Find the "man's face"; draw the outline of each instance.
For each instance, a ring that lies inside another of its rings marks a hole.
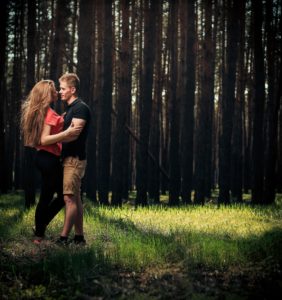
[[[61,98],[62,101],[66,101],[67,102],[71,100],[74,96],[76,88],[68,86],[66,82],[64,81],[60,81],[60,91],[59,91]]]

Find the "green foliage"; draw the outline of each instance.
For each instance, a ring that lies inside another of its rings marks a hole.
[[[276,204],[268,207],[254,207],[245,204],[217,207],[211,204],[202,207],[198,206],[193,206],[170,208],[164,205],[136,209],[129,205],[122,208],[94,207],[89,201],[85,201],[85,231],[87,246],[83,247],[74,246],[58,247],[53,241],[58,235],[63,224],[63,211],[55,218],[48,228],[46,240],[42,242],[39,246],[32,243],[32,228],[34,220],[34,208],[24,211],[22,195],[2,195],[0,199],[1,212],[0,225],[0,260],[1,268],[7,276],[15,278],[15,285],[10,288],[9,292],[20,293],[25,298],[29,298],[29,294],[36,295],[39,299],[46,291],[46,286],[56,294],[59,287],[62,295],[76,294],[85,281],[94,280],[98,274],[105,274],[117,269],[135,271],[172,264],[180,264],[192,269],[198,266],[209,268],[225,269],[234,266],[242,266],[260,263],[268,265],[282,264],[282,240],[282,197],[278,195]],[[20,286],[16,288],[19,278],[25,279],[27,288],[21,290]],[[6,288],[0,286],[4,294]],[[68,283],[66,288],[64,282]]]

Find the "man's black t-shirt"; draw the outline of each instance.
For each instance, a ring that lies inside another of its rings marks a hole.
[[[79,157],[80,161],[86,159],[86,142],[88,131],[89,124],[91,117],[90,108],[82,100],[78,98],[69,105],[67,107],[66,112],[64,116],[64,130],[68,128],[71,124],[73,118],[82,119],[86,121],[85,125],[83,129],[78,138],[74,141],[62,144],[62,156],[63,158],[71,156],[74,157]]]

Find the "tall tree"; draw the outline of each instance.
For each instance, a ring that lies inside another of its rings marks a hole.
[[[245,193],[249,193],[251,188],[251,151],[252,129],[252,111],[253,85],[251,75],[253,72],[253,59],[251,59],[252,52],[251,49],[251,42],[250,42],[252,34],[251,35],[252,26],[247,26],[245,27],[249,27],[249,33],[250,31],[249,37],[246,36],[247,41],[248,39],[246,50],[246,66],[245,70],[246,74],[246,78],[245,83],[248,93],[245,100],[245,104],[243,108],[243,149],[244,153],[243,168],[243,189]],[[247,17],[246,20],[247,22]]]
[[[4,114],[6,103],[6,79],[5,77],[7,65],[7,32],[8,8],[8,0],[2,2],[2,7],[0,13],[0,102],[0,161],[0,193],[7,193],[8,189],[7,184],[7,160],[5,156],[6,152],[5,135],[5,129]]]
[[[79,0],[72,0],[72,13],[71,20],[71,34],[69,44],[69,59],[72,63],[69,64],[69,72],[74,72],[74,62],[73,64],[74,59],[74,55],[76,48],[76,33],[77,31],[78,33],[79,29],[76,30],[77,25],[79,16],[78,18],[77,13]],[[90,13],[92,10],[90,6],[90,8]],[[87,26],[90,28],[92,28],[92,26]],[[89,23],[92,24],[94,24],[94,22]],[[92,4],[93,6],[93,2],[92,0]],[[79,15],[80,16],[81,16],[80,12]]]
[[[273,6],[273,1],[271,0],[266,2],[266,33],[267,55],[267,63],[268,93],[268,100],[267,107],[268,109],[266,118],[267,120],[266,148],[265,171],[264,202],[268,204],[274,203],[276,192],[276,164],[277,160],[278,138],[278,117],[280,105],[281,89],[281,57],[279,67],[276,71],[277,60],[275,51],[277,43],[275,40],[275,36],[277,33],[277,29],[274,22],[275,18],[273,16],[274,11]],[[278,74],[278,80],[275,85],[275,73]],[[280,18],[280,33],[282,28],[282,23]]]
[[[94,80],[93,99],[94,99],[93,104],[92,118],[88,141],[92,146],[88,148],[88,157],[94,157],[94,161],[91,169],[88,169],[86,192],[87,194],[93,201],[98,202],[97,194],[96,192],[98,189],[98,175],[99,173],[97,169],[98,165],[97,151],[99,143],[99,140],[97,135],[98,131],[98,127],[100,123],[101,110],[102,96],[102,72],[103,66],[102,62],[103,58],[103,23],[104,17],[103,2],[100,0],[96,0],[94,10],[96,23],[95,28],[95,33],[94,37],[95,43],[95,49],[93,46],[94,63],[94,67],[93,65],[95,76]]]
[[[194,114],[195,92],[195,42],[196,33],[195,30],[195,1],[193,1],[183,2],[187,15],[186,39],[185,50],[183,74],[183,94],[181,98],[181,113],[182,111],[181,119],[181,168],[182,180],[181,191],[182,201],[187,204],[192,202],[191,199],[193,172],[193,152]]]
[[[55,21],[55,29],[54,36],[51,42],[51,56],[50,69],[50,73],[49,78],[57,82],[59,77],[62,75],[63,69],[63,56],[65,52],[66,37],[66,33],[65,29],[67,24],[68,0],[58,0],[56,3],[55,18],[54,23]],[[55,103],[55,108],[58,113],[62,113],[62,103],[60,99]]]
[[[26,80],[26,94],[30,91],[33,86],[35,82],[35,63],[36,45],[35,41],[36,33],[36,6],[33,0],[28,0],[28,17],[27,40],[27,57]],[[29,207],[35,203],[35,180],[36,172],[34,160],[35,154],[35,149],[28,147],[24,147],[24,179],[25,201],[25,207]]]
[[[168,156],[169,149],[168,151],[169,145],[169,105],[168,101],[169,97],[169,76],[168,76],[170,60],[169,49],[169,43],[170,39],[169,30],[169,25],[167,21],[167,26],[164,26],[164,30],[166,34],[164,49],[162,71],[164,77],[163,82],[164,97],[162,107],[160,119],[161,125],[161,133],[160,131],[161,139],[160,144],[161,150],[160,148],[161,156],[161,165],[165,170],[169,170]],[[169,181],[167,176],[161,175],[161,192],[164,196],[169,188]]]
[[[95,34],[95,22],[93,22],[94,10],[95,2],[86,0],[80,0],[79,5],[78,35],[77,68],[77,73],[80,79],[80,95],[85,102],[92,108],[93,106],[93,101],[94,73],[92,68],[94,60],[92,45],[94,40],[93,37]],[[96,155],[91,155],[96,153],[96,135],[91,123],[89,128],[89,132],[87,148],[87,156],[92,158],[88,160],[85,177],[85,181],[83,181],[83,190],[86,189],[87,196],[94,201],[96,200],[96,193],[95,184],[93,181],[95,177]]]
[[[55,30],[51,48],[52,49],[51,53],[50,72],[50,78],[56,82],[62,74],[63,68],[63,55],[65,52],[66,34],[65,30],[67,18],[67,6],[68,0],[58,0],[56,4],[55,17]]]
[[[136,4],[135,0],[131,0],[131,10],[129,11],[130,15],[129,19],[131,20],[130,26],[129,47],[129,58],[128,62],[129,66],[128,80],[128,86],[127,84],[129,99],[129,103],[127,107],[128,111],[127,112],[127,119],[129,123],[128,125],[131,126],[132,118],[132,108],[131,104],[132,94],[133,62],[133,54],[134,38],[136,30],[136,20],[137,18],[135,13],[134,8]],[[132,153],[131,140],[128,133],[125,138],[125,152],[126,162],[124,174],[123,193],[123,199],[128,199],[129,194],[129,190],[132,190],[132,177],[131,177],[133,165],[132,166],[133,157]]]
[[[153,75],[153,69],[155,58],[155,23],[154,18],[156,7],[156,1],[150,0],[144,0],[144,11],[145,15],[144,22],[144,54],[143,70],[141,80],[140,103],[140,142],[137,148],[136,169],[137,174],[136,183],[137,192],[136,201],[136,205],[147,205],[147,188],[148,166],[148,149],[150,130],[150,126],[152,106],[152,97]]]
[[[18,40],[15,44],[19,48],[15,48],[16,57],[14,59],[13,73],[19,73],[17,74],[13,74],[12,87],[13,92],[12,92],[14,104],[14,112],[13,110],[14,118],[14,130],[15,135],[14,140],[15,145],[14,160],[14,172],[13,177],[15,189],[23,189],[23,171],[21,167],[23,163],[23,147],[19,137],[20,135],[20,124],[18,116],[19,116],[21,110],[21,106],[22,96],[24,89],[24,83],[20,76],[24,70],[23,57],[24,59],[24,39],[25,33],[24,26],[26,11],[26,3],[23,1],[19,1],[19,16]]]
[[[170,133],[169,156],[170,175],[169,188],[169,205],[179,205],[180,185],[180,170],[179,127],[179,118],[180,114],[179,99],[177,96],[177,82],[178,62],[177,58],[178,54],[177,47],[178,29],[178,25],[177,18],[178,14],[179,2],[177,1],[172,1],[170,4],[170,11],[169,15],[170,21],[170,27],[169,31],[170,41],[169,48],[170,46],[170,87],[169,91],[170,119]]]
[[[79,5],[78,35],[78,40],[77,61],[78,59],[77,68],[77,73],[80,79],[80,95],[86,102],[90,101],[92,94],[91,88],[93,84],[92,76],[90,67],[92,63],[92,40],[93,28],[92,24],[93,16],[93,1],[84,0],[80,0]]]
[[[129,62],[129,0],[121,0],[122,20],[122,31],[121,50],[119,54],[120,64],[119,91],[116,105],[117,109],[116,129],[114,135],[113,156],[112,179],[112,204],[121,206],[124,188],[124,184],[126,183],[125,177],[127,173],[126,171],[128,158],[126,146],[127,132],[125,131],[125,127],[128,122],[128,112],[130,104],[130,91],[128,74],[130,74],[129,67],[130,67]]]
[[[162,5],[161,1],[157,1],[156,13],[155,17],[156,27],[156,35],[155,58],[155,71],[154,90],[152,106],[152,125],[150,137],[150,150],[154,159],[149,161],[149,172],[148,176],[149,186],[148,190],[150,199],[153,199],[154,203],[160,203],[160,172],[159,168],[160,158],[160,126],[161,128],[160,120],[162,104],[162,91],[163,87],[162,64],[162,37],[163,33],[162,14]]]
[[[231,146],[231,141],[233,125],[235,90],[236,71],[238,39],[239,34],[238,31],[239,20],[240,18],[238,6],[239,1],[231,0],[227,0],[227,38],[226,57],[225,66],[222,85],[223,83],[222,106],[222,130],[219,141],[219,196],[218,201],[221,203],[230,204],[230,190],[231,180],[230,176]]]
[[[210,181],[210,177],[208,165],[211,164],[211,137],[212,119],[210,114],[213,101],[213,70],[212,65],[213,56],[212,49],[213,51],[212,38],[212,2],[206,1],[204,4],[204,37],[202,53],[203,56],[202,61],[202,68],[200,94],[198,102],[198,127],[196,139],[195,175],[195,197],[194,202],[198,204],[204,204],[207,193],[207,188]]]
[[[255,204],[263,204],[264,168],[263,164],[264,158],[264,149],[263,132],[264,116],[265,94],[265,78],[264,57],[262,37],[263,9],[262,0],[252,0],[253,22],[254,46],[254,112],[253,125],[252,148],[252,202]]]
[[[103,39],[102,82],[102,97],[100,105],[100,114],[98,134],[99,135],[98,156],[98,188],[99,200],[101,204],[107,205],[109,201],[108,197],[110,180],[111,146],[111,126],[112,96],[112,35],[112,1],[107,1],[103,3],[104,11]]]
[[[245,62],[244,58],[245,48],[245,1],[239,1],[240,6],[237,8],[241,11],[239,13],[241,17],[240,22],[240,34],[238,52],[238,57],[237,70],[238,74],[237,79],[237,90],[235,102],[234,123],[232,143],[232,147],[231,172],[232,173],[231,178],[231,187],[232,197],[237,199],[238,203],[242,201],[243,170],[243,110],[245,91]]]
[[[19,117],[18,119],[20,103],[22,92],[22,83],[21,79],[22,67],[22,48],[23,24],[24,8],[23,1],[18,1],[20,2],[15,3],[14,9],[13,22],[13,31],[12,35],[13,39],[12,64],[11,92],[8,99],[7,112],[8,117],[7,119],[8,127],[7,125],[6,155],[9,166],[7,170],[8,178],[8,189],[19,188],[19,171],[18,167],[19,151]]]

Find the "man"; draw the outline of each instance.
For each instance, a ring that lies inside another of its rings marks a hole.
[[[89,124],[91,116],[89,107],[78,97],[79,87],[79,79],[77,75],[73,73],[69,73],[59,77],[61,100],[67,103],[67,109],[64,118],[64,129],[68,128],[70,125],[81,128],[81,132],[78,137],[74,140],[63,144],[62,149],[62,153],[64,172],[63,190],[65,206],[65,217],[63,229],[57,243],[68,244],[68,236],[74,224],[75,234],[73,241],[76,244],[84,244],[86,243],[83,230],[83,209],[80,192],[81,182],[85,172],[86,164],[86,142]]]

